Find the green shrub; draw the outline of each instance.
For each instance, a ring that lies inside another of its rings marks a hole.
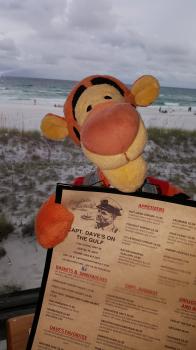
[[[14,226],[6,219],[5,215],[1,214],[3,215],[0,215],[0,241],[2,241],[2,240],[7,238],[9,234],[13,232],[14,230]]]
[[[7,285],[1,286],[0,289],[0,295],[12,293],[17,292],[23,289],[22,288],[20,285],[9,284]]]
[[[22,227],[22,233],[23,237],[30,237],[34,236],[34,219],[31,220]]]
[[[6,250],[2,247],[0,247],[0,259],[4,257],[6,254]]]

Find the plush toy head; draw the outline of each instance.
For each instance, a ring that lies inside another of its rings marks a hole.
[[[111,185],[124,192],[132,192],[136,190],[143,184],[146,174],[147,166],[141,155],[144,149],[147,139],[147,134],[142,120],[135,106],[146,106],[152,103],[157,97],[159,93],[159,83],[154,77],[147,75],[136,80],[130,89],[116,78],[109,76],[96,75],[88,77],[83,80],[72,90],[68,96],[64,106],[64,118],[53,114],[47,114],[42,121],[41,128],[44,136],[53,140],[61,140],[68,136],[72,138],[75,143],[81,146],[84,153],[96,166],[98,166]]]

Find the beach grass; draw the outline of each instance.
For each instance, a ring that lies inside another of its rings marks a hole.
[[[1,127],[0,130],[0,137],[4,136],[4,137],[8,138],[9,137],[16,136],[21,137],[23,136],[31,138],[36,140],[41,138],[41,134],[40,131],[36,130],[20,130],[16,128],[7,128]]]
[[[174,137],[176,141],[185,141],[191,138],[191,139],[196,141],[196,130],[171,129],[161,128],[149,128],[147,129],[148,133],[148,138],[153,141],[160,145],[164,143],[166,139],[168,139],[172,140]],[[40,140],[42,139],[41,131],[37,130],[20,130],[16,128],[0,128],[0,136],[2,139],[2,136],[8,138],[13,136],[24,137],[28,137],[29,139]]]
[[[179,143],[186,142],[191,139],[191,140],[195,146],[196,144],[196,130],[190,130],[174,129],[154,128],[149,128],[148,131],[148,138],[160,146],[164,146],[166,142],[170,143],[175,140],[175,143]]]
[[[39,131],[35,130],[22,132],[16,129],[12,129],[0,128],[0,194],[0,208],[4,213],[8,212],[13,217],[21,218],[25,215],[32,217],[33,212],[36,212],[41,203],[47,198],[49,194],[55,191],[56,183],[61,182],[71,183],[75,177],[84,175],[93,169],[92,164],[88,162],[80,148],[75,146],[71,140],[63,142],[55,142],[46,140]],[[170,129],[148,128],[149,141],[145,150],[144,156],[148,164],[148,174],[157,177],[165,179],[182,188],[191,196],[196,194],[195,182],[196,164],[195,153],[196,131],[186,130]]]

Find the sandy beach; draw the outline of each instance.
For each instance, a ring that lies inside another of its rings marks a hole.
[[[150,107],[142,108],[138,108],[139,111],[142,117],[147,128],[155,128],[153,127],[159,128],[174,129],[191,130],[195,130],[196,128],[196,109],[192,108],[192,112],[188,112],[188,108],[186,107],[177,107],[179,106],[171,107],[165,107],[164,106],[163,111],[167,111],[167,113],[159,112],[159,106],[148,106]]]
[[[0,127],[11,128],[16,128],[20,130],[39,130],[41,120],[46,114],[50,112],[58,115],[63,117],[63,108],[61,104],[60,107],[55,107],[52,105],[43,105],[39,104],[33,105],[14,103],[9,104],[7,103],[0,103]],[[172,106],[164,107],[163,111],[168,111],[165,113],[159,111],[159,106],[150,106],[145,108],[138,108],[139,111],[145,123],[146,127],[168,128],[171,129],[175,128],[177,129],[192,130],[196,130],[196,107],[192,108],[192,112],[188,112],[188,108],[184,107]]]
[[[40,130],[40,123],[42,119],[46,114],[50,112],[58,115],[63,116],[63,107],[57,107],[37,104],[37,105],[20,104],[16,103],[15,104],[1,103],[0,106],[0,127],[7,128],[16,128],[20,130]]]

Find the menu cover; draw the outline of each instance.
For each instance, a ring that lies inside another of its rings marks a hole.
[[[196,215],[195,202],[190,200],[183,201],[141,193],[127,194],[109,189],[79,187],[57,184],[56,202],[64,205],[74,213],[74,221],[67,238],[60,244],[48,251],[39,300],[28,344],[27,350],[46,350],[50,349],[63,350],[79,350],[83,349],[96,350],[152,350],[156,349],[194,350],[196,342]]]

